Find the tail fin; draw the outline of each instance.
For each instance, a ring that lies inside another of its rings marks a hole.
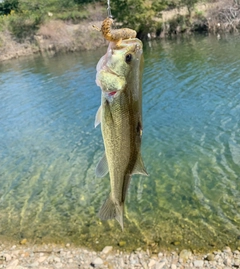
[[[124,204],[122,203],[121,205],[115,204],[110,196],[105,202],[101,208],[98,214],[99,218],[103,220],[113,219],[115,218],[119,223],[123,231],[123,214]]]

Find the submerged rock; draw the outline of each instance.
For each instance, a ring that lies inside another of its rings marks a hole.
[[[179,260],[185,262],[192,257],[192,252],[189,250],[184,249],[180,252],[179,256]]]
[[[206,258],[207,261],[214,261],[215,259],[215,258],[214,254],[208,254]]]
[[[21,240],[20,243],[21,245],[25,245],[27,243],[27,239],[25,238]]]
[[[125,246],[126,245],[126,241],[119,241],[118,245],[121,247]]]
[[[112,246],[108,246],[104,247],[104,249],[102,250],[102,254],[107,254],[111,252],[113,248]]]

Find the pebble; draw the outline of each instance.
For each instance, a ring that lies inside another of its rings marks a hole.
[[[148,264],[149,269],[150,268],[154,266],[156,266],[154,265],[158,262],[154,259],[150,259],[149,263]]]
[[[232,263],[230,258],[228,258],[224,260],[223,263],[227,266],[231,266],[231,262]]]
[[[8,264],[9,265],[5,268],[10,269],[16,269],[19,262],[17,258],[16,260],[14,260]]]
[[[166,263],[164,262],[166,261],[161,261],[157,263],[156,262],[155,269],[163,269]]]
[[[163,253],[161,252],[158,253],[158,258],[162,258],[163,257]]]
[[[95,258],[97,259],[93,259],[95,260],[92,262],[95,266],[99,266],[103,264],[103,260],[99,257]]]
[[[214,261],[215,257],[214,254],[208,254],[206,258],[206,260],[210,261]]]
[[[202,260],[196,260],[193,262],[194,266],[195,267],[202,268],[204,264],[204,261]]]
[[[102,269],[232,269],[240,269],[240,250],[232,250],[228,247],[225,247],[222,251],[218,250],[204,255],[193,254],[190,250],[185,249],[179,252],[177,250],[172,252],[158,252],[151,253],[150,251],[139,248],[132,252],[128,253],[116,249],[112,246],[107,246],[103,248],[101,252],[97,252],[65,245],[64,247],[50,244],[46,245],[38,245],[30,246],[30,243],[24,245],[19,243],[18,245],[14,247],[1,246],[0,261],[0,269],[62,269],[78,269],[76,268],[89,269],[93,268]]]
[[[3,257],[5,258],[6,262],[9,262],[12,258],[10,257],[12,256],[8,254],[4,254]]]
[[[45,256],[40,256],[37,261],[39,263],[41,263],[45,261],[47,257]]]
[[[33,263],[29,266],[32,267],[38,267],[39,265],[39,261],[38,263],[37,261]]]
[[[191,258],[192,254],[193,253],[189,250],[184,249],[180,252],[179,259],[181,263],[181,261],[185,262],[189,259]]]
[[[58,263],[62,260],[58,257],[54,257],[53,261],[54,259],[54,262]]]
[[[227,253],[231,253],[231,248],[227,246],[223,249],[223,252]]]
[[[233,263],[235,267],[240,267],[240,256],[239,254],[239,258],[234,258],[234,259]]]
[[[60,262],[54,265],[56,266],[54,267],[58,268],[62,268],[63,264]]]

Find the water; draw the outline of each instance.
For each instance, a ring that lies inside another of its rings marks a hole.
[[[103,145],[100,128],[94,129],[95,114],[100,104],[100,89],[95,85],[96,63],[105,52],[106,48],[96,51],[50,57],[37,57],[0,63],[0,238],[10,241],[15,241],[25,238],[36,243],[50,242],[63,243],[69,242],[99,250],[105,245],[117,246],[120,241],[126,242],[124,249],[132,249],[139,247],[157,249],[180,249],[188,247],[199,251],[222,248],[225,244],[234,247],[240,246],[240,131],[240,53],[240,37],[223,37],[220,41],[215,37],[191,37],[160,41],[145,44],[145,66],[143,84],[143,108],[144,126],[142,152],[144,161],[150,176],[146,177],[137,175],[133,177],[127,196],[125,215],[125,229],[123,233],[115,220],[101,222],[96,214],[109,193],[109,177],[102,179],[95,178],[94,169],[103,152]]]

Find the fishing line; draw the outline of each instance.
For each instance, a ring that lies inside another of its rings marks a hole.
[[[107,6],[108,4],[107,10],[109,19],[110,18],[112,18],[111,9],[110,4],[110,0],[107,0]]]

